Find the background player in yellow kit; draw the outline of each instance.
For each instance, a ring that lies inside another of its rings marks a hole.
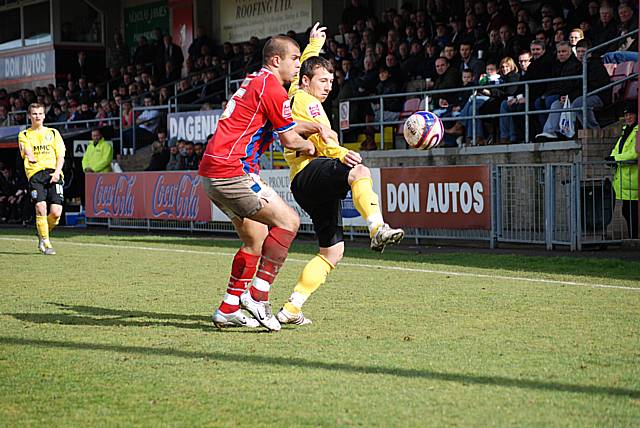
[[[304,268],[289,300],[276,315],[281,324],[310,324],[312,322],[302,314],[301,308],[310,295],[325,281],[328,274],[342,258],[344,251],[341,209],[341,201],[351,189],[354,206],[367,222],[370,233],[372,250],[382,252],[386,244],[399,242],[404,236],[403,229],[393,229],[383,221],[377,195],[373,190],[371,175],[369,169],[363,165],[359,154],[340,146],[338,141],[325,141],[315,134],[308,138],[316,146],[316,153],[311,156],[285,148],[285,158],[290,167],[291,189],[296,202],[310,215],[319,243],[319,252]],[[326,38],[323,27],[316,23],[310,32],[310,42],[303,55],[300,73],[300,89],[297,78],[292,82],[289,95],[292,100],[292,113],[294,120],[320,123],[330,126],[330,122],[321,104],[331,92],[334,71],[329,61],[317,56]]]
[[[30,194],[35,204],[36,224],[39,240],[38,248],[44,255],[52,255],[56,253],[49,240],[49,232],[58,224],[62,211],[62,206],[64,201],[62,168],[64,163],[65,145],[58,130],[43,126],[44,116],[44,107],[40,104],[34,103],[29,105],[28,111],[31,122],[31,127],[19,133],[19,147],[21,155],[24,160],[24,167],[30,186]],[[50,204],[48,216],[46,207]]]

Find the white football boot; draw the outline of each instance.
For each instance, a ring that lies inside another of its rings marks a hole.
[[[378,228],[374,235],[371,239],[371,244],[370,246],[371,250],[382,253],[386,245],[391,244],[396,244],[400,242],[404,237],[404,233],[403,229],[396,229],[392,228],[386,223],[378,227]]]
[[[276,317],[278,321],[282,324],[305,325],[312,324],[312,321],[304,316],[305,315],[301,312],[295,315],[290,313],[283,308],[277,313]]]
[[[268,301],[255,301],[248,290],[241,294],[240,299],[241,306],[246,310],[263,326],[272,331],[280,331],[281,326],[277,318],[273,315],[270,302]]]
[[[221,311],[218,308],[212,317],[212,321],[215,326],[219,329],[227,327],[250,327],[254,328],[259,327],[260,324],[254,319],[246,315],[243,311],[239,310],[228,314]]]
[[[41,253],[45,254],[45,252],[46,248],[45,243],[43,239],[39,238],[38,241],[38,249]]]

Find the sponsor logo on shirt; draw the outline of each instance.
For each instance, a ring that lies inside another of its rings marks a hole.
[[[320,106],[319,104],[312,104],[314,105],[309,105],[308,108],[309,113],[313,118],[317,117],[321,115]]]
[[[286,119],[292,119],[292,116],[290,102],[288,99],[284,101],[282,105],[282,116]]]

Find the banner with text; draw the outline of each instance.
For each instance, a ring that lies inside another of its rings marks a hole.
[[[310,225],[312,222],[309,216],[298,204],[295,200],[290,190],[289,169],[276,169],[272,170],[261,170],[260,175],[261,179],[271,187],[288,205],[294,209],[299,216],[302,224]],[[367,226],[367,222],[363,219],[355,208],[349,191],[347,196],[342,202],[343,226]],[[371,170],[374,191],[380,192],[380,178],[379,169],[373,167]],[[230,221],[226,215],[214,205],[212,215],[214,221]]]
[[[211,221],[210,201],[201,189],[197,172],[158,172],[87,174],[85,185],[86,217],[177,220],[194,221]]]
[[[168,114],[167,118],[169,138],[173,138],[182,139],[196,143],[197,142],[206,143],[207,137],[215,132],[219,118],[222,113],[221,109],[214,110],[173,113]]]
[[[284,34],[290,30],[300,33],[305,32],[312,24],[311,20],[312,0],[274,0],[264,1],[244,0],[220,1],[220,22],[221,26],[220,35],[221,40],[233,42],[241,42],[249,40],[253,36],[264,38],[279,34]]]
[[[0,53],[0,81],[2,81],[2,86],[9,91],[20,88],[30,88],[34,85],[46,86],[46,83],[53,83],[55,78],[55,53],[52,46],[48,46],[31,49],[25,49],[17,53],[15,51],[4,53]]]
[[[382,168],[380,172],[382,189],[381,199],[385,221],[396,227],[409,227],[451,229],[491,229],[490,166],[454,166],[449,167]]]
[[[148,40],[150,44],[155,37],[153,29],[158,28],[165,34],[169,34],[170,27],[169,20],[169,8],[165,2],[157,2],[128,8],[124,8],[124,41],[133,54],[138,44],[138,40],[141,36],[145,36]]]

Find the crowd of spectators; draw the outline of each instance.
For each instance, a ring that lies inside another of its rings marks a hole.
[[[530,110],[555,108],[567,95],[572,104],[578,101],[577,107],[581,106],[581,80],[555,81],[554,78],[581,75],[583,69],[575,54],[578,43],[583,39],[589,48],[638,29],[637,4],[629,0],[569,0],[551,3],[531,3],[524,5],[518,0],[468,0],[457,2],[429,1],[426,9],[414,9],[409,1],[398,10],[392,9],[385,10],[379,19],[357,0],[343,12],[342,23],[334,35],[328,38],[324,55],[332,62],[336,70],[334,89],[328,101],[334,125],[338,122],[338,104],[343,99],[359,96],[386,95],[390,93],[420,91],[425,89],[440,90],[480,85],[488,87],[473,95],[468,91],[452,92],[434,95],[428,108],[444,118],[470,115],[475,105],[476,113],[486,115],[524,110],[524,104],[529,103]],[[506,116],[498,120],[476,121],[477,143],[524,141],[524,119]],[[383,113],[375,104],[364,101],[351,106],[351,122],[356,123],[380,120],[399,120],[405,98],[385,98]],[[604,69],[600,55],[610,51],[621,54],[622,60],[637,58],[638,36],[634,35],[592,54],[589,59],[589,73],[599,77],[589,80],[589,91],[603,86],[602,73]],[[452,120],[445,121],[447,145],[456,145],[456,139],[472,136],[471,120]],[[549,83],[530,85],[529,99],[525,99],[524,84],[491,89],[494,84],[523,82],[547,78]],[[589,97],[588,106],[597,109],[610,103],[612,91],[605,91],[598,96]],[[540,134],[547,120],[547,115],[541,115],[530,123],[533,135]],[[590,110],[587,126],[598,127],[598,123]],[[560,134],[548,132],[542,139],[563,138]],[[486,126],[494,132],[486,136]]]
[[[488,87],[474,95],[476,113],[485,114],[523,110],[526,102],[532,108],[548,108],[568,94],[573,104],[579,94],[575,87],[580,82],[553,82],[554,77],[581,74],[575,54],[578,42],[584,39],[595,45],[637,29],[637,4],[630,0],[567,0],[550,3],[522,3],[518,0],[427,1],[424,9],[415,8],[408,1],[399,9],[387,9],[377,16],[356,0],[343,11],[341,23],[329,35],[322,54],[331,61],[336,71],[333,91],[324,106],[337,129],[339,100],[361,96],[380,95],[414,91],[458,88],[480,84]],[[115,34],[104,75],[89,69],[82,51],[73,70],[61,84],[10,93],[0,88],[0,126],[26,123],[25,109],[32,101],[45,105],[46,123],[63,123],[65,128],[74,128],[74,122],[94,119],[96,123],[82,125],[88,128],[121,122],[124,129],[123,147],[130,143],[135,128],[136,138],[151,144],[158,129],[166,127],[163,109],[133,110],[135,106],[164,106],[175,96],[180,104],[223,103],[225,85],[222,75],[236,78],[260,68],[262,41],[254,37],[244,43],[215,44],[202,27],[198,27],[186,58],[170,36],[157,29],[152,40],[142,36],[134,50],[126,47],[120,34]],[[469,90],[433,96],[427,107],[445,118],[448,144],[454,144],[458,138],[471,135],[470,122],[452,120],[471,111]],[[350,111],[352,124],[378,120],[397,120],[403,108],[404,98],[386,98],[383,111],[375,102],[352,103]],[[522,141],[522,120],[506,118],[492,124],[493,135],[487,135],[481,120],[476,131],[480,143],[492,138],[503,142]],[[523,87],[491,88],[495,83],[520,82],[549,78],[549,84],[530,86],[529,99],[525,100]],[[609,51],[637,52],[637,39],[636,35],[609,47]],[[539,120],[530,121],[534,135],[542,131],[547,118],[541,114]],[[307,36],[288,32],[304,47]],[[592,55],[591,63],[597,64],[599,55]],[[591,116],[588,126],[598,125]],[[567,59],[563,56],[568,45],[570,51]]]
[[[33,206],[29,197],[28,184],[25,176],[18,171],[13,170],[8,164],[0,162],[0,223],[19,223],[33,218]]]

